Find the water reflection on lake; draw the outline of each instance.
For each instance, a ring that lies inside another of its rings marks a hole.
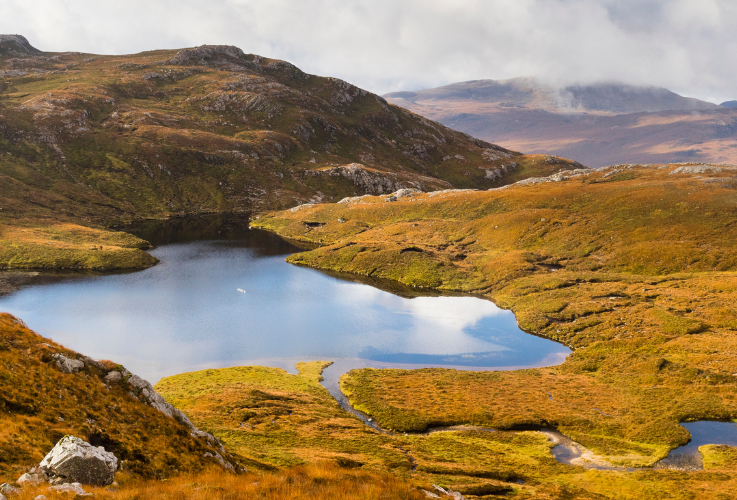
[[[164,376],[211,367],[259,364],[292,368],[295,360],[338,359],[341,372],[356,366],[442,366],[498,368],[560,364],[570,351],[560,344],[521,332],[512,313],[498,309],[493,303],[478,298],[437,296],[407,298],[360,283],[344,280],[310,269],[288,265],[283,258],[297,249],[272,234],[254,230],[229,240],[163,244],[152,252],[162,263],[150,269],[136,273],[85,277],[32,286],[0,299],[0,309],[22,318],[30,328],[70,348],[97,359],[112,359],[153,382]]]

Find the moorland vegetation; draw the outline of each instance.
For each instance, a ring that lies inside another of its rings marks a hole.
[[[263,215],[252,224],[293,239],[321,243],[318,248],[288,257],[292,263],[393,279],[409,285],[482,295],[514,311],[523,330],[560,341],[575,350],[561,366],[508,372],[469,372],[439,369],[411,370],[355,370],[344,376],[340,385],[353,404],[386,428],[401,432],[421,432],[436,426],[467,424],[506,429],[554,427],[588,448],[598,463],[638,468],[652,466],[672,449],[689,441],[689,434],[679,423],[691,420],[729,420],[737,418],[737,365],[734,335],[737,256],[733,249],[737,181],[734,167],[709,165],[619,165],[596,171],[565,173],[487,191],[453,191],[417,194],[388,203],[384,197],[364,197]],[[570,482],[600,494],[620,481],[632,482],[619,497],[628,498],[651,480],[667,495],[695,495],[694,490],[670,491],[668,472],[650,471],[646,481],[641,474],[597,472],[597,484]],[[679,473],[684,485],[699,481],[688,473]]]
[[[404,187],[430,190],[454,187],[493,187],[534,175],[547,175],[573,162],[546,155],[526,156],[467,136],[387,103],[385,99],[340,80],[306,74],[291,64],[246,53],[232,46],[211,46],[119,56],[72,53],[41,53],[22,37],[4,35],[0,39],[0,268],[79,269],[103,270],[141,268],[156,262],[138,251],[142,243],[100,232],[136,219],[282,208],[309,201],[330,201],[357,194],[382,194]]]
[[[150,405],[126,384],[110,383],[106,375],[123,369],[113,362],[93,362],[29,331],[17,318],[0,315],[0,476],[8,482],[41,459],[59,437],[70,433],[115,449],[125,464],[115,489],[93,489],[99,498],[423,498],[435,483],[475,498],[511,495],[517,498],[731,498],[736,485],[734,448],[702,446],[704,471],[650,470],[668,451],[689,441],[681,421],[737,419],[737,363],[734,332],[737,327],[737,256],[734,252],[737,178],[733,167],[709,165],[620,165],[592,172],[571,161],[544,155],[525,156],[457,133],[339,80],[304,74],[292,65],[220,46],[116,56],[38,52],[21,37],[3,37],[0,47],[0,268],[109,270],[153,266],[146,241],[109,228],[139,218],[163,218],[182,214],[262,211],[252,224],[317,248],[288,257],[295,264],[395,280],[415,288],[478,295],[514,311],[523,330],[568,344],[575,351],[561,366],[505,372],[460,372],[452,370],[356,370],[343,377],[340,385],[354,406],[374,418],[387,432],[374,431],[340,407],[318,380],[326,363],[301,363],[298,375],[259,366],[208,370],[163,379],[156,390],[224,444],[226,460],[239,466],[239,474],[224,473],[213,453],[221,449]],[[616,469],[601,471],[557,463],[541,427],[555,428],[587,447],[589,459]],[[87,361],[75,374],[58,369],[58,355]],[[25,488],[19,498],[61,497],[42,488]],[[429,432],[439,426],[462,426],[442,432]]]

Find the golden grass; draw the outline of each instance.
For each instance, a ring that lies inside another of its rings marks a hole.
[[[77,354],[28,330],[20,321],[7,314],[0,314],[0,483],[14,481],[28,468],[39,463],[62,436],[69,434],[103,445],[120,459],[123,470],[141,477],[162,477],[201,470],[214,461],[203,458],[203,454],[211,450],[203,443],[192,438],[187,428],[160,412],[130,396],[131,389],[125,384],[106,385],[103,380],[105,373],[92,365],[75,374],[65,374],[54,366],[53,354],[60,353],[71,358],[77,358]]]
[[[39,223],[30,222],[29,225],[0,225],[0,269],[79,270],[88,270],[103,271],[145,268],[155,264],[157,260],[143,250],[151,247],[147,242],[126,233],[96,229],[69,223],[57,223],[53,222]]]
[[[194,475],[184,475],[164,481],[143,481],[137,480],[121,481],[120,489],[84,487],[86,491],[103,500],[145,500],[149,499],[172,500],[205,500],[220,499],[235,500],[244,499],[284,500],[331,499],[360,500],[377,499],[418,500],[426,498],[417,488],[396,475],[363,471],[351,471],[327,464],[317,464],[290,469],[277,473],[256,473],[236,475],[215,471]],[[50,499],[70,498],[67,494],[50,491],[48,487],[26,488],[22,494],[15,497],[21,500],[31,500],[41,493]]]
[[[390,370],[359,370],[346,375],[341,383],[353,402],[386,426],[399,430],[421,430],[434,425],[476,423],[504,428],[549,425],[557,427],[600,455],[623,465],[649,465],[689,438],[679,421],[737,418],[737,343],[733,305],[737,298],[737,256],[732,245],[737,235],[734,219],[735,184],[730,170],[703,175],[671,174],[675,166],[610,169],[558,183],[513,186],[497,191],[425,194],[387,204],[381,198],[366,198],[359,203],[329,204],[261,216],[253,224],[291,238],[323,243],[320,248],[288,257],[290,262],[334,270],[394,279],[409,285],[483,294],[501,306],[514,310],[521,328],[560,341],[576,349],[563,365],[549,369],[477,374],[447,370],[398,371]],[[303,222],[322,222],[322,227],[306,226]]]

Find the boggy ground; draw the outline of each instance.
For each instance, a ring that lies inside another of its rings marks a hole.
[[[183,409],[198,427],[214,433],[249,472],[227,473],[213,469],[216,461],[202,457],[209,449],[190,437],[178,423],[131,397],[121,386],[100,384],[99,375],[92,366],[77,374],[60,373],[45,354],[59,351],[70,357],[78,356],[27,330],[17,319],[7,315],[1,317],[3,402],[0,413],[4,423],[0,441],[0,480],[10,482],[42,457],[60,436],[69,432],[105,446],[125,461],[123,469],[116,474],[117,487],[84,489],[100,498],[121,499],[166,498],[423,498],[421,489],[432,490],[435,483],[462,493],[467,498],[495,498],[502,494],[522,499],[675,498],[727,498],[737,485],[732,476],[737,455],[733,448],[721,446],[701,447],[706,470],[684,474],[669,471],[601,472],[560,464],[551,455],[552,444],[542,433],[531,431],[488,432],[471,428],[424,434],[383,433],[373,430],[342,409],[319,382],[325,362],[299,363],[297,376],[274,368],[242,367],[195,372],[166,378],[155,387],[171,402]],[[50,499],[66,497],[41,486],[25,488],[12,498],[31,499],[42,493]]]
[[[301,208],[262,216],[253,224],[293,239],[322,243],[322,247],[289,257],[292,263],[395,279],[407,284],[483,295],[514,311],[522,329],[569,344],[576,351],[559,367],[509,372],[461,372],[450,370],[356,370],[345,376],[341,385],[355,406],[373,416],[382,426],[400,431],[416,431],[439,425],[478,424],[503,429],[536,426],[555,427],[613,464],[648,467],[690,438],[678,422],[702,419],[734,419],[737,415],[737,344],[735,340],[737,285],[735,241],[737,170],[729,166],[667,165],[659,166],[617,166],[555,182],[527,182],[496,190],[422,194],[388,203],[378,196]],[[621,476],[600,472],[614,478],[666,477],[669,473],[653,471]]]
[[[408,485],[432,490],[431,484],[441,484],[470,497],[514,493],[519,498],[558,498],[562,493],[571,498],[595,498],[580,488],[555,485],[542,479],[583,471],[556,462],[550,452],[553,445],[539,432],[487,432],[469,428],[425,435],[408,435],[379,432],[367,426],[358,418],[344,410],[320,383],[322,370],[329,362],[297,363],[299,374],[293,375],[281,369],[252,366],[206,370],[168,377],[157,383],[156,388],[166,399],[186,413],[196,425],[216,435],[228,449],[241,456],[254,468],[266,471],[298,467],[338,467],[342,475],[357,471],[381,475],[390,472]]]
[[[723,446],[706,446],[701,448],[706,470],[694,472],[647,470],[633,472],[589,470],[556,462],[551,453],[552,443],[542,433],[533,431],[508,431],[490,432],[469,427],[425,434],[378,432],[343,410],[318,382],[324,362],[298,363],[299,374],[291,375],[280,369],[260,367],[241,367],[194,372],[165,378],[155,387],[170,401],[186,412],[196,425],[213,433],[230,449],[253,464],[260,464],[260,470],[288,476],[305,467],[313,471],[325,467],[339,472],[332,478],[339,483],[357,472],[378,476],[390,472],[408,486],[432,490],[428,485],[439,484],[462,493],[468,498],[497,498],[500,494],[520,498],[556,499],[651,498],[729,498],[737,482],[734,473],[737,450]]]

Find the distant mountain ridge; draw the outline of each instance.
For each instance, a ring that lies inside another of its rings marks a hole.
[[[737,163],[737,102],[729,101],[720,105],[679,95],[665,88],[614,83],[601,83],[557,87],[532,78],[516,78],[508,80],[475,80],[414,92],[396,92],[385,95],[387,101],[471,135],[510,148],[535,153],[543,151],[579,161],[591,167],[601,167],[618,163],[660,163],[692,161]]]
[[[719,105],[696,99],[681,96],[667,89],[653,86],[638,86],[621,83],[597,83],[586,85],[571,85],[559,87],[544,83],[538,79],[525,77],[506,80],[477,80],[457,83],[416,92],[397,92],[384,95],[388,99],[402,99],[409,102],[426,101],[471,101],[497,104],[507,107],[521,107],[566,112],[600,112],[618,114],[639,112],[678,111],[709,109],[718,109]]]

